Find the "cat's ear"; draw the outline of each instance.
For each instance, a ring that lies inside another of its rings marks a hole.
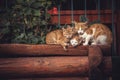
[[[88,25],[88,21],[85,21],[84,24],[87,25]]]
[[[71,28],[71,26],[69,25],[67,25],[67,28]]]
[[[70,22],[73,24],[77,24],[77,22],[75,21]]]
[[[63,32],[65,29],[63,26],[62,28]]]

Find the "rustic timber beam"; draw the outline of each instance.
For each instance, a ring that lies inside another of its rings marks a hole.
[[[21,56],[19,55],[24,56],[33,56],[46,55],[50,55],[48,56],[53,55],[60,55],[58,56],[63,55],[78,55],[87,56],[88,54],[88,47],[86,46],[82,46],[74,48],[73,47],[69,47],[69,50],[68,51],[64,51],[64,49],[59,45],[48,45],[44,44],[36,45],[20,44],[0,44],[0,54],[3,54],[0,56],[5,55],[17,55]]]
[[[25,57],[17,58],[0,58],[0,79],[3,78],[20,78],[24,77],[28,78],[32,77],[30,78],[39,77],[59,77],[64,76],[62,77],[71,76],[77,76],[81,77],[79,76],[85,77],[83,76],[88,76],[90,68],[89,65],[89,60],[87,56],[81,56],[83,57],[78,56],[77,58],[77,56],[73,57],[72,55],[71,57],[69,56],[64,57],[66,56],[62,57],[31,57],[23,58]],[[103,58],[103,61],[101,65],[100,65],[103,70],[105,75],[107,74],[111,74],[111,57],[107,57]]]
[[[111,15],[112,17],[112,11],[110,10],[100,10],[101,17],[99,18],[101,18],[101,22],[104,23],[111,24],[112,23],[111,19],[112,19]],[[60,15],[61,19],[60,21],[61,23],[62,24],[71,24],[71,10],[67,10],[63,11],[64,10],[60,11],[61,17]],[[90,22],[93,21],[98,20],[98,11],[96,10],[88,10],[86,11],[87,15],[87,19],[88,18]],[[77,21],[79,21],[79,18],[80,16],[85,14],[84,11],[85,10],[74,10],[73,12],[74,16],[74,20]],[[55,15],[51,14],[52,16],[51,15],[51,20],[50,24],[57,24],[58,22],[58,14]],[[113,22],[117,23],[116,17],[117,19],[116,13],[115,15],[114,18],[115,16],[115,21]]]
[[[71,15],[71,10],[61,10],[60,13],[62,15]],[[84,10],[75,10],[74,9],[73,14],[81,15],[85,14]],[[96,10],[87,10],[87,14],[96,15],[98,14],[98,11]],[[112,11],[110,10],[100,10],[101,14],[112,14]],[[57,15],[55,14],[50,14],[53,15]]]
[[[62,47],[59,45],[49,45],[43,44],[37,45],[21,44],[0,44],[0,56],[7,56],[7,55],[12,57],[13,56],[47,56],[45,55],[50,56],[57,56],[55,55],[59,56],[63,55],[61,56],[88,56],[89,46],[79,46],[75,48],[71,47],[73,46],[68,47],[68,51],[64,51]],[[108,46],[100,46],[98,47],[102,50],[102,54],[106,56],[109,55],[111,55],[111,46],[107,45]],[[96,47],[94,47],[95,49],[93,50],[96,50]]]

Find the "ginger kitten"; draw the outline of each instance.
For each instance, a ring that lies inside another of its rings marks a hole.
[[[71,46],[75,47],[82,44],[84,40],[83,40],[82,36],[81,38],[78,34],[76,34],[71,38],[70,42]]]
[[[76,31],[77,29],[78,34],[82,35],[81,34],[83,35],[81,37],[86,40],[85,41],[83,44],[84,45],[89,45],[90,42],[92,46],[93,45],[111,45],[112,44],[113,36],[112,38],[112,33],[109,28],[105,25],[100,23],[96,23],[92,25],[88,28],[88,26],[87,27],[86,22],[81,24],[80,23],[76,23],[75,26]]]
[[[67,28],[64,28],[52,31],[46,35],[46,44],[59,44],[65,49],[63,50],[68,50],[66,48],[69,44],[70,39],[75,33],[74,28],[69,26],[68,24]]]

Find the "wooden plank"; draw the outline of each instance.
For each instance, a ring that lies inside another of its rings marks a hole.
[[[71,56],[69,55],[78,56],[87,56],[88,54],[88,52],[89,46],[79,46],[75,48],[74,48],[71,46],[68,47],[68,51],[64,51],[62,47],[59,45],[49,45],[43,44],[37,45],[21,44],[0,44],[0,52],[1,56],[0,54],[1,58],[3,55],[4,57],[7,56],[12,56],[10,57],[15,56],[47,56],[45,55],[54,56],[58,55],[60,56],[67,55]],[[99,46],[102,51],[103,55],[111,55],[111,46],[107,45],[106,46],[102,45],[104,46]]]
[[[77,76],[81,77],[88,76],[89,68],[89,62],[88,57],[71,57],[65,56],[67,57],[36,57],[20,58],[0,58],[0,79],[3,78],[22,78],[22,77],[27,78],[44,77],[69,77],[69,76],[73,77]],[[104,75],[105,74],[109,74],[107,73],[111,74],[111,65],[112,65],[110,61],[111,61],[111,57],[106,58],[106,57],[102,60],[104,60],[103,64],[101,64],[103,71],[105,71]],[[109,64],[107,63],[110,62]]]

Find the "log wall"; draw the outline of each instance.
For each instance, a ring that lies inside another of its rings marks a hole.
[[[64,11],[60,11],[60,24],[71,24],[71,19],[72,21],[71,16],[71,11],[70,10],[66,10]],[[100,13],[101,14],[100,18],[102,23],[108,23],[108,24],[112,23],[112,11],[110,10],[101,10]],[[90,22],[93,21],[98,20],[98,11],[96,10],[88,10],[86,11],[87,15],[87,19],[88,18]],[[81,20],[80,19],[81,14],[82,15],[86,15],[85,14],[84,10],[74,10],[73,12],[74,16],[74,20],[77,21]],[[52,15],[51,19],[51,23],[54,24],[58,24],[58,14],[54,15],[55,14],[50,14]],[[118,16],[115,16],[115,24],[117,22],[116,17]]]
[[[71,76],[71,79],[69,80],[87,80],[91,79],[92,80],[93,75],[90,74],[94,74],[96,77],[97,79],[98,77],[100,78],[96,80],[101,80],[105,77],[107,77],[111,76],[112,65],[111,58],[111,46],[107,45],[108,46],[79,46],[75,48],[71,47],[72,46],[68,47],[68,51],[64,51],[62,47],[59,45],[44,45],[46,44],[40,45],[35,45],[17,44],[0,44],[0,67],[0,79],[31,79],[33,78],[43,80],[51,79],[56,80],[62,79],[65,80],[69,79]]]

